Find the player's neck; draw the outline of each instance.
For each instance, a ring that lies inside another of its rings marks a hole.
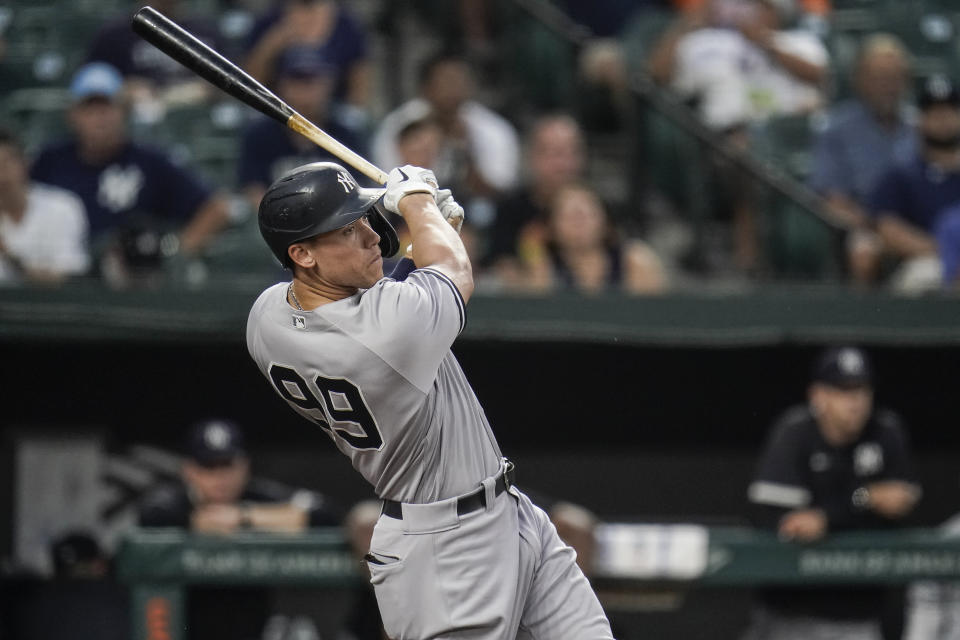
[[[348,288],[333,286],[320,282],[311,282],[296,276],[288,289],[287,296],[288,303],[297,310],[310,311],[326,304],[347,298],[355,294],[357,290],[353,288]]]
[[[125,138],[121,137],[115,140],[105,141],[95,144],[84,144],[81,142],[78,146],[79,156],[85,163],[96,166],[107,162],[119,154],[126,142]]]

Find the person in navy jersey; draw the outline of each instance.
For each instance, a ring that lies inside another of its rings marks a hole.
[[[364,156],[364,146],[361,133],[340,120],[337,113],[332,110],[332,95],[335,70],[317,50],[311,47],[297,46],[286,50],[277,62],[277,94],[294,109],[348,147]],[[239,163],[237,183],[252,207],[256,209],[268,185],[292,168],[313,162],[337,160],[332,155],[301,135],[266,117],[257,117],[243,133]],[[356,173],[354,178],[363,183],[367,178]]]
[[[944,211],[938,221],[936,236],[939,249],[944,287],[948,289],[960,289],[960,202],[958,204]]]
[[[747,494],[754,526],[776,532],[782,540],[804,544],[817,541],[834,532],[857,530],[890,530],[905,526],[923,491],[916,478],[908,433],[899,415],[874,403],[873,369],[866,353],[857,347],[846,346],[825,349],[816,360],[806,402],[787,409],[770,429]],[[902,592],[883,585],[765,585],[759,588],[750,632],[743,637],[750,640],[880,640],[884,637],[901,637],[892,632],[899,626],[903,607]]]
[[[96,249],[102,250],[119,233],[133,224],[163,224],[178,230],[178,251],[188,257],[198,254],[228,221],[228,205],[225,197],[215,193],[187,170],[176,165],[161,152],[132,142],[127,134],[125,106],[121,97],[122,78],[115,68],[104,63],[87,63],[76,72],[70,86],[72,102],[67,115],[75,136],[71,140],[46,147],[36,159],[31,170],[31,179],[72,191],[83,201],[88,216],[90,239]]]
[[[245,67],[254,77],[268,85],[274,83],[277,61],[284,50],[292,46],[305,45],[316,49],[335,68],[335,95],[338,100],[359,110],[365,110],[370,98],[369,70],[366,35],[363,27],[342,4],[333,0],[278,0],[253,26],[248,37]]]
[[[935,229],[944,210],[960,202],[960,91],[950,78],[938,75],[928,78],[922,85],[918,101],[921,112],[919,127],[921,150],[913,159],[888,171],[879,181],[871,197],[871,211],[887,252],[903,263],[894,280],[908,287],[924,287],[938,283],[939,275]]]

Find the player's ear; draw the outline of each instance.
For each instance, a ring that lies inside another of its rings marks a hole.
[[[316,261],[308,247],[299,241],[290,245],[287,249],[287,253],[293,263],[304,268],[308,268],[313,267]]]

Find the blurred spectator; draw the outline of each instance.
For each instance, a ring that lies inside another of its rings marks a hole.
[[[773,425],[748,493],[757,526],[775,530],[782,540],[805,542],[817,540],[831,532],[855,529],[884,529],[900,526],[919,498],[920,489],[916,482],[906,434],[897,416],[888,410],[874,409],[871,366],[864,351],[850,347],[826,349],[817,359],[808,393],[809,404],[790,409]],[[882,587],[822,587],[762,588],[749,639],[833,638],[880,640],[880,621],[890,594]]]
[[[82,202],[73,194],[65,190],[32,182],[29,177],[23,150],[18,140],[8,131],[0,130],[0,282],[25,280],[35,282],[56,283],[69,276],[83,274],[89,269],[90,261],[87,245],[87,221]]]
[[[396,144],[400,162],[426,168],[435,169],[441,153],[444,139],[442,127],[436,119],[428,115],[420,119],[414,120],[405,125],[397,134]]]
[[[420,70],[420,96],[405,103],[386,116],[375,133],[372,144],[373,161],[381,167],[399,166],[398,134],[408,123],[430,116],[440,125],[444,136],[440,156],[433,168],[439,183],[451,189],[459,202],[463,203],[467,213],[466,219],[484,229],[492,220],[491,199],[513,187],[518,179],[519,163],[519,147],[516,132],[510,123],[490,109],[473,100],[473,79],[469,64],[459,55],[442,52],[428,59]]]
[[[182,483],[161,488],[146,497],[141,506],[139,520],[141,527],[177,527],[204,533],[225,534],[247,529],[295,532],[314,526],[335,525],[337,521],[322,497],[309,491],[291,492],[264,484],[254,485],[250,482],[249,459],[244,447],[244,436],[236,424],[225,420],[207,420],[194,425],[189,432],[186,445],[186,457],[182,467]]]
[[[250,32],[245,67],[254,77],[269,85],[275,80],[276,63],[283,51],[290,46],[308,46],[316,49],[334,69],[335,86],[334,95],[340,101],[358,110],[367,110],[370,98],[370,71],[365,30],[347,8],[336,0],[275,0],[274,6],[258,19]]]
[[[701,117],[708,126],[721,131],[727,131],[773,115],[808,113],[821,105],[829,59],[827,50],[816,35],[803,29],[787,29],[788,24],[796,20],[798,10],[793,0],[712,0],[678,18],[660,39],[650,56],[649,69],[655,81],[672,87],[682,95],[695,101]]]
[[[433,169],[440,161],[444,137],[442,128],[436,119],[428,115],[405,125],[397,134],[397,150],[399,154],[399,166],[408,165],[419,166]],[[482,256],[481,239],[477,227],[468,215],[461,226],[460,233],[461,238],[475,267],[475,276],[479,277]],[[402,247],[408,247],[410,240],[410,235],[405,222],[401,216],[389,213],[390,219],[398,233]]]
[[[577,504],[564,501],[557,501],[549,506],[548,513],[551,521],[556,528],[560,538],[574,549],[577,555],[577,563],[581,570],[588,579],[592,577],[596,547],[595,531],[599,520],[592,512]]]
[[[952,80],[944,76],[936,75],[924,80],[917,100],[921,111],[919,127],[921,149],[908,163],[889,169],[878,182],[871,197],[870,206],[885,250],[902,263],[891,281],[894,288],[905,291],[918,291],[939,286],[941,279],[936,240],[933,234],[939,217],[945,209],[960,202],[960,92]]]
[[[174,164],[161,152],[139,145],[129,139],[126,124],[126,111],[121,95],[122,80],[116,69],[104,63],[88,63],[76,72],[70,85],[71,105],[67,117],[75,135],[74,140],[46,147],[34,162],[31,173],[33,179],[67,189],[80,197],[86,209],[91,241],[96,252],[108,249],[118,232],[131,225],[142,225],[144,220],[159,228],[162,220],[179,230],[178,241],[168,248],[167,254],[179,253],[185,257],[196,256],[228,221],[228,206],[226,197],[214,193],[198,181],[191,172]]]
[[[937,224],[936,235],[940,257],[943,283],[947,289],[957,290],[960,286],[960,204],[947,208],[940,217]]]
[[[528,224],[521,239],[521,257],[527,270],[528,286],[535,290],[546,290],[558,287],[589,293],[617,290],[633,294],[655,293],[666,289],[666,279],[662,263],[647,245],[637,240],[622,241],[608,219],[604,205],[593,190],[581,184],[570,184],[559,189],[555,194],[550,206],[546,225]]]
[[[139,525],[145,527],[174,527],[204,534],[224,535],[245,531],[300,532],[309,527],[336,525],[337,520],[322,496],[302,489],[294,492],[270,483],[250,480],[249,458],[245,449],[243,433],[236,424],[225,420],[206,420],[193,425],[187,435],[180,483],[158,488],[144,498],[139,509]],[[255,630],[264,629],[269,620],[274,627],[287,625],[288,618],[275,612],[272,618],[267,590],[255,587],[244,589],[234,587],[228,590],[198,589],[190,593],[188,619],[192,637],[221,640],[260,636]]]
[[[828,15],[832,9],[832,5],[831,0],[799,0],[799,6],[805,13],[823,17]],[[713,0],[672,0],[672,4],[677,8],[683,11],[689,11],[699,9]]]
[[[144,2],[136,2],[131,5],[131,10],[107,23],[94,38],[88,54],[88,62],[103,62],[111,65],[119,71],[126,81],[125,89],[135,109],[144,110],[141,115],[149,121],[161,118],[165,106],[198,102],[210,96],[214,89],[210,84],[142,38],[132,30],[130,25],[131,13],[142,6]],[[149,4],[159,11],[175,20],[200,40],[219,51],[221,47],[215,25],[206,19],[185,15],[184,4],[181,0],[154,0]],[[157,113],[148,113],[153,108]]]
[[[295,110],[339,141],[361,154],[365,154],[361,133],[340,120],[332,109],[332,96],[334,77],[334,69],[315,48],[299,46],[284,50],[277,62],[276,92]],[[267,186],[289,170],[310,162],[335,160],[334,156],[299,134],[262,115],[252,122],[243,133],[238,169],[238,184],[253,208],[257,209]]]
[[[874,280],[881,245],[869,226],[868,204],[870,195],[879,178],[893,165],[906,162],[916,153],[915,132],[908,120],[905,108],[909,77],[908,53],[896,37],[885,34],[877,34],[867,38],[862,47],[852,76],[857,96],[830,109],[828,125],[817,138],[811,186],[825,197],[832,212],[856,231],[849,238],[850,273],[856,282],[864,283]]]
[[[567,114],[552,114],[543,116],[533,123],[527,138],[525,153],[524,183],[515,191],[499,200],[496,209],[496,216],[491,230],[488,249],[484,264],[494,268],[499,278],[508,285],[518,284],[521,274],[517,253],[517,242],[524,227],[533,221],[542,224],[546,221],[548,204],[559,188],[583,178],[586,160],[583,134],[577,122]]]
[[[57,538],[51,545],[51,554],[55,577],[59,579],[98,579],[106,577],[110,570],[110,560],[97,541],[90,534],[79,531],[71,531]]]

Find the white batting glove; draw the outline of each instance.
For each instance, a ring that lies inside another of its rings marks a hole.
[[[451,189],[440,189],[436,195],[436,202],[442,214],[448,223],[459,233],[461,229],[465,216],[464,208],[453,198]]]
[[[389,211],[400,214],[398,204],[403,197],[413,193],[426,193],[436,198],[438,185],[434,174],[431,170],[409,165],[393,169],[389,174],[383,199],[383,205]]]

